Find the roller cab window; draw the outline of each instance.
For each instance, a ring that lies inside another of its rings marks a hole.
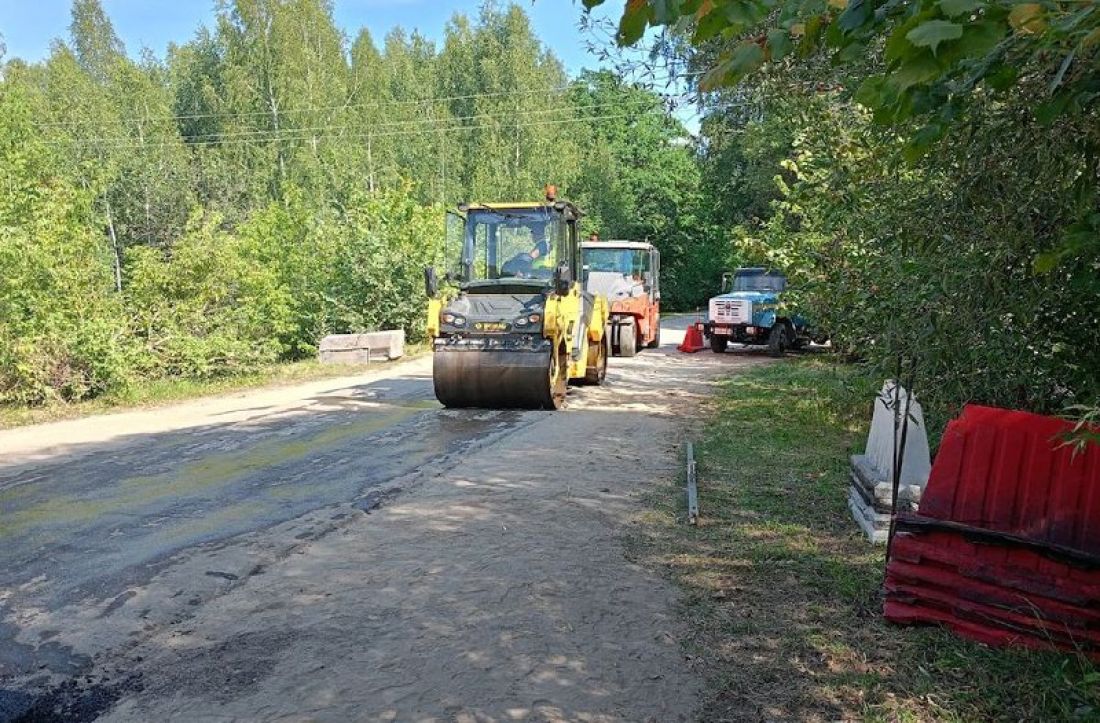
[[[530,279],[550,281],[559,260],[567,258],[567,230],[561,215],[548,208],[514,210],[478,209],[468,211],[465,225],[464,258],[462,280],[466,282],[505,279]]]
[[[648,251],[637,249],[596,249],[586,248],[584,252],[584,261],[591,271],[619,273],[625,277],[640,281],[644,279],[646,274],[650,269],[650,255]]]

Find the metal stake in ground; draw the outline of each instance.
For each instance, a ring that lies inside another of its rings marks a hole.
[[[687,474],[687,484],[688,520],[689,524],[696,525],[699,516],[697,483],[696,474],[696,465],[692,443],[688,442],[686,446]]]

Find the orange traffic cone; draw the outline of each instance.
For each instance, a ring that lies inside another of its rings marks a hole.
[[[693,323],[687,330],[683,342],[677,347],[679,351],[686,353],[694,353],[702,350],[706,348],[702,332],[702,325],[698,323]]]

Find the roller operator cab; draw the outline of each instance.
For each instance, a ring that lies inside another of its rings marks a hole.
[[[599,385],[604,380],[609,349],[605,333],[609,309],[605,297],[584,291],[577,228],[582,212],[570,202],[556,200],[553,188],[548,188],[545,202],[464,204],[448,214],[446,251],[449,267],[441,278],[433,268],[425,271],[428,297],[427,328],[433,348],[433,379],[436,398],[447,407],[524,408],[558,409],[565,400],[569,380]]]
[[[610,306],[611,321],[609,332],[612,351],[615,356],[632,357],[642,347],[654,348],[660,345],[660,254],[653,245],[645,242],[614,240],[605,241],[591,240],[582,243],[583,261],[587,276],[586,290],[606,297]]]
[[[739,268],[732,274],[723,274],[723,294],[709,299],[708,320],[703,324],[703,332],[714,352],[725,352],[729,342],[748,344],[766,344],[773,355],[780,355],[788,349],[798,349],[810,342],[813,334],[805,319],[797,314],[790,314],[781,309],[781,296],[787,288],[787,280],[784,274],[764,268]]]

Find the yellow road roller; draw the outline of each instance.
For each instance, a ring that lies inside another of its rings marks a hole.
[[[448,213],[446,252],[448,267],[442,275],[434,267],[424,270],[428,297],[427,330],[432,343],[434,388],[437,399],[446,407],[559,409],[564,402],[570,381],[599,385],[605,378],[609,350],[606,329],[610,310],[605,297],[585,292],[577,229],[582,212],[571,202],[556,199],[556,190],[549,185],[544,202],[462,204]]]

